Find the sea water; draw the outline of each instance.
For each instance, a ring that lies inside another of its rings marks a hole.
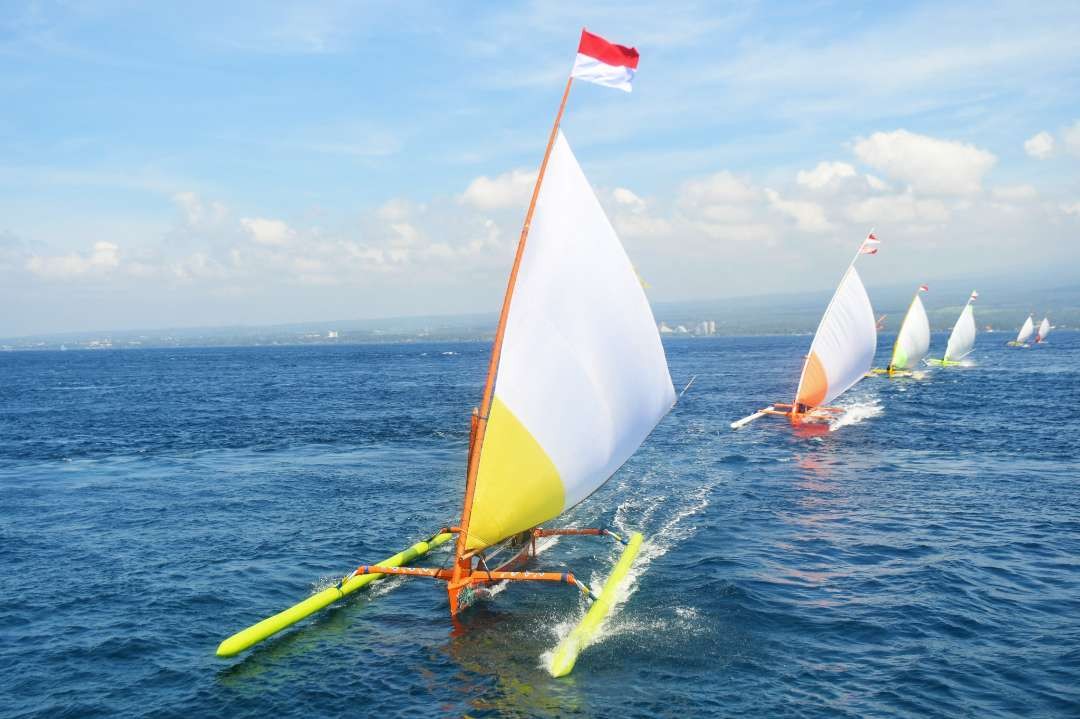
[[[441,583],[393,579],[358,594],[239,657],[221,661],[213,653],[221,639],[331,584],[359,564],[387,557],[459,518],[470,410],[479,401],[490,346],[478,343],[0,353],[0,717],[524,716],[649,717],[1080,716],[1080,334],[1059,330],[1042,347],[1006,348],[1004,335],[980,335],[969,367],[931,369],[923,380],[867,378],[840,400],[853,411],[831,426],[799,431],[771,417],[732,433],[728,423],[773,401],[790,401],[809,336],[671,340],[666,346],[675,383],[698,379],[643,447],[608,484],[561,522],[643,532],[648,539],[614,615],[567,679],[549,677],[542,659],[586,610],[579,592],[558,584],[510,586],[451,623]],[[573,572],[599,585],[619,552],[606,538],[563,538],[545,548],[535,566]],[[892,337],[882,337],[879,358],[886,358]]]

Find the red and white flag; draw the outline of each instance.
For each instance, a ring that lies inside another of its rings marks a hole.
[[[926,292],[930,291],[928,285],[922,284],[924,285],[920,285],[919,290],[921,292]]]
[[[978,297],[979,296],[977,291],[973,291],[969,299],[969,303],[975,301]]]
[[[877,245],[881,243],[872,232],[867,235],[860,249],[861,254],[875,255],[878,251]]]
[[[583,29],[575,62],[571,73],[572,77],[628,92],[632,90],[632,81],[638,64],[639,54],[635,48],[613,44]]]

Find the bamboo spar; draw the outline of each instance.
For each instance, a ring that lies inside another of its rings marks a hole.
[[[476,421],[474,437],[470,447],[460,532],[457,539],[454,581],[460,580],[463,572],[467,571],[469,560],[464,558],[468,541],[473,499],[481,452],[493,397],[494,386],[498,371],[506,325],[518,273],[540,189],[559,128],[573,80],[572,75],[567,81],[539,170],[523,225],[502,306],[494,340],[479,415]]]

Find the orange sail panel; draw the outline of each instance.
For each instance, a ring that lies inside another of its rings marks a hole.
[[[838,287],[823,317],[813,340],[810,353],[805,363],[796,394],[796,403],[812,407],[823,405],[833,400],[860,380],[871,367],[877,343],[876,322],[871,303],[855,267],[851,265]]]
[[[511,302],[494,387],[494,399],[480,453],[466,547],[479,549],[558,516],[597,490],[635,451],[675,402],[675,395],[654,317],[637,275],[561,131],[553,147],[537,201]]]

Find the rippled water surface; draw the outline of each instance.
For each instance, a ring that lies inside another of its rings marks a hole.
[[[1057,332],[1046,347],[1006,349],[1004,334],[980,335],[972,367],[932,370],[924,381],[867,379],[841,400],[855,410],[835,432],[797,433],[783,422],[762,420],[734,434],[726,425],[771,401],[788,401],[809,337],[721,338],[670,342],[667,349],[676,384],[699,378],[638,454],[598,493],[568,515],[568,523],[642,530],[648,540],[623,603],[569,678],[552,679],[540,659],[585,610],[580,597],[563,586],[512,586],[469,612],[455,632],[448,620],[443,587],[424,580],[383,582],[239,658],[219,661],[213,652],[221,638],[326,586],[356,565],[386,557],[456,518],[462,493],[469,410],[481,395],[487,344],[0,353],[0,716],[619,716],[1080,716],[1080,334]],[[568,568],[598,583],[615,560],[615,549],[594,538],[559,540],[540,556],[537,567]]]

